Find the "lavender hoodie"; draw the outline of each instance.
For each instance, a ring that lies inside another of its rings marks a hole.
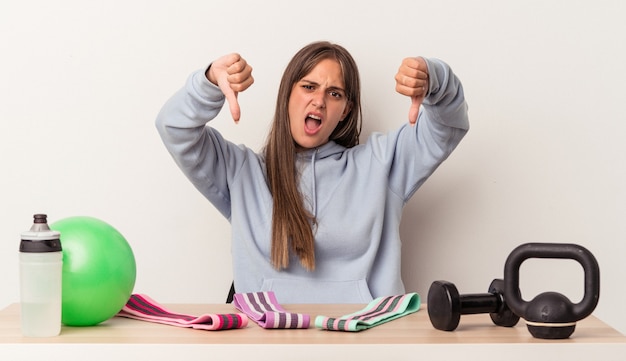
[[[220,90],[206,79],[203,69],[192,74],[184,86],[167,101],[157,117],[156,124],[162,140],[177,164],[198,190],[230,221],[232,228],[231,248],[232,252],[234,281],[237,292],[274,291],[280,303],[366,303],[377,297],[406,293],[401,277],[401,244],[399,229],[403,207],[413,194],[451,153],[469,129],[467,108],[461,83],[445,62],[435,59],[427,59],[430,79],[430,88],[422,106],[416,127],[406,124],[387,134],[375,133],[363,144],[348,149],[331,141],[321,147],[298,154],[299,187],[308,208],[318,221],[315,229],[316,269],[312,272],[304,269],[293,254],[288,268],[280,271],[273,268],[270,262],[272,200],[267,181],[264,156],[244,146],[233,144],[208,124],[222,109],[225,99]]]

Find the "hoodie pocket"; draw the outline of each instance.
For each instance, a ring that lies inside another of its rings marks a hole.
[[[281,279],[276,278],[263,280],[262,291],[273,291],[275,294],[279,303],[305,304],[318,303],[368,303],[373,299],[368,286],[365,280],[333,281],[302,279]]]

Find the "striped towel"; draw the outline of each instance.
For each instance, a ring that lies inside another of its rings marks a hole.
[[[136,319],[150,322],[161,323],[175,326],[214,331],[219,330],[245,328],[248,322],[246,315],[240,313],[228,314],[205,314],[198,317],[189,315],[171,312],[146,295],[140,294],[133,294],[117,316]]]
[[[238,310],[246,314],[252,320],[257,323],[260,327],[268,329],[278,329],[309,328],[310,318],[308,314],[290,313],[286,312],[278,302],[273,292],[267,292],[243,293],[237,293],[234,295],[233,304]]]
[[[357,312],[337,318],[332,318],[324,316],[317,316],[315,320],[315,326],[318,328],[339,331],[361,331],[382,324],[418,311],[421,303],[420,296],[416,293],[407,293],[409,294],[384,297],[380,297],[372,301],[363,309]]]

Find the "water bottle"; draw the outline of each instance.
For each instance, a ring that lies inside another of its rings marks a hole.
[[[21,328],[24,336],[35,337],[47,337],[59,335],[61,330],[62,274],[62,249],[60,239],[60,233],[49,229],[46,214],[35,214],[33,224],[29,231],[22,233],[19,251],[20,266]]]

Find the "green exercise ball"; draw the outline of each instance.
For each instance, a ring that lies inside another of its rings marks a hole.
[[[92,217],[78,216],[62,219],[51,224],[50,228],[60,232],[60,238],[63,251],[62,292],[62,323],[68,326],[92,326],[107,320],[116,315],[122,308],[131,296],[134,287],[136,276],[136,265],[133,252],[129,244],[122,234],[106,222]]]

